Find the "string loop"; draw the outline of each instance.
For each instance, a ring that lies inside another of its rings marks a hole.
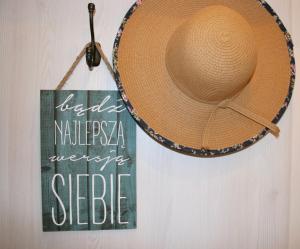
[[[70,77],[84,56],[85,56],[87,47],[89,47],[91,43],[89,43],[84,46],[84,47],[73,63],[70,68],[64,76],[63,78],[57,86],[55,90],[61,90],[65,85],[67,81]],[[102,59],[106,65],[112,76],[115,81],[114,73],[113,69],[109,61],[103,51],[101,47],[100,43],[96,42],[96,47],[101,56]]]

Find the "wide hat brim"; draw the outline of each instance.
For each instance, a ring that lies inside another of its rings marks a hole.
[[[115,41],[113,59],[115,74],[119,90],[126,105],[131,114],[144,131],[157,141],[171,149],[184,153],[196,156],[208,157],[219,156],[239,151],[250,146],[268,134],[269,130],[261,125],[240,114],[229,109],[218,109],[209,128],[210,132],[208,148],[202,148],[203,134],[210,116],[215,109],[214,105],[199,102],[186,95],[175,85],[167,71],[165,63],[165,54],[168,41],[173,33],[184,21],[202,8],[212,5],[223,5],[240,13],[248,22],[253,29],[258,50],[257,66],[253,76],[248,84],[235,99],[235,103],[252,112],[257,114],[274,123],[278,122],[286,110],[292,95],[295,79],[295,61],[293,55],[293,45],[289,34],[277,15],[265,1],[257,0],[204,0],[200,1],[188,0],[175,1],[169,0],[160,1],[156,0],[146,0],[135,3],[125,16]]]

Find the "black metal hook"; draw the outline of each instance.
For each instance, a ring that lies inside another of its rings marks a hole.
[[[90,46],[87,47],[86,52],[86,59],[87,65],[88,65],[90,70],[93,70],[93,68],[99,66],[101,61],[101,56],[98,50],[97,49],[95,44],[94,29],[93,17],[95,12],[95,4],[93,3],[89,3],[88,6],[89,15],[90,23],[91,41],[91,42]]]

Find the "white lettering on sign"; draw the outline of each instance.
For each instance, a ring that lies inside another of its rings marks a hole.
[[[57,122],[55,119],[54,123],[55,129],[55,145],[59,144],[64,145],[78,145],[82,146],[99,144],[103,146],[119,146],[119,145],[123,148],[125,148],[124,130],[122,121],[89,121],[81,122],[77,120],[72,121],[71,124],[68,120],[64,122],[63,121]],[[89,134],[93,135],[92,136],[92,142],[89,142]],[[112,141],[115,140],[115,142]]]
[[[75,112],[77,116],[84,116],[86,112],[89,112],[87,111],[102,113],[102,112],[115,113],[119,113],[125,111],[126,108],[123,106],[121,98],[116,101],[120,104],[116,105],[108,105],[109,100],[111,99],[111,95],[106,96],[99,104],[92,106],[88,108],[84,108],[82,104],[77,105],[73,106],[68,103],[73,99],[74,95],[75,94],[70,94],[63,102],[63,103],[55,107],[58,109],[62,112],[69,111],[73,111]]]
[[[80,190],[82,185],[86,183],[87,178],[91,178],[92,184],[91,202],[92,204],[91,212],[92,216],[92,224],[99,225],[106,223],[108,218],[111,224],[128,224],[128,222],[122,215],[122,202],[126,201],[127,197],[122,195],[122,188],[125,184],[125,178],[132,176],[129,174],[119,174],[117,177],[118,184],[117,193],[117,200],[114,191],[114,175],[110,173],[109,182],[107,183],[107,179],[101,174],[77,174],[73,185],[71,173],[66,178],[69,180],[66,182],[65,177],[61,174],[55,174],[52,179],[52,191],[59,204],[59,209],[63,211],[62,219],[59,223],[55,215],[55,211],[58,207],[52,207],[52,220],[55,225],[62,226],[67,222],[72,225],[73,223],[73,213],[74,211],[72,206],[74,195],[76,199],[76,225],[87,225],[89,221],[84,219],[80,211],[83,205],[88,205],[89,200],[88,199],[87,193],[81,193]],[[68,203],[64,203],[59,193],[61,191],[65,196],[66,192],[69,196]],[[114,212],[114,200],[116,200],[118,208],[117,209],[117,218],[115,221]],[[103,217],[102,220],[96,220],[96,216]],[[110,188],[107,190],[107,184],[109,184]],[[110,195],[109,200],[104,199]],[[68,221],[67,218],[67,214],[66,210],[68,210]],[[76,189],[74,190],[72,186],[76,186]],[[96,190],[100,194],[96,195]],[[60,191],[57,190],[58,184]],[[106,212],[109,208],[110,213]],[[97,190],[95,186],[98,186]],[[73,193],[75,190],[75,196]],[[99,186],[102,186],[100,189]]]

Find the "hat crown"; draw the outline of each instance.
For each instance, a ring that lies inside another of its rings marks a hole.
[[[210,102],[218,102],[233,96],[245,87],[250,80],[255,70],[257,62],[257,51],[255,43],[254,33],[246,20],[237,12],[224,6],[216,5],[218,6],[210,6],[203,9],[182,24],[172,35],[168,43],[166,53],[166,66],[170,76],[179,89],[189,96],[199,101]]]

